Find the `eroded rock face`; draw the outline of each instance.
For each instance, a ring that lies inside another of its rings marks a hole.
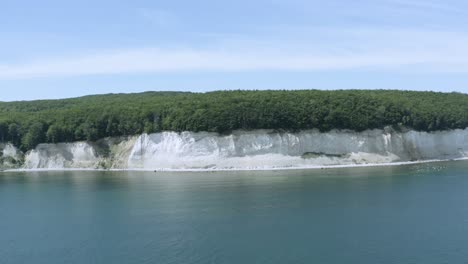
[[[429,133],[411,131],[400,133],[389,129],[384,130],[370,130],[362,132],[342,131],[332,131],[325,134],[315,130],[304,131],[296,133],[279,133],[265,130],[249,131],[238,131],[226,136],[219,135],[215,133],[167,132],[148,135],[143,135],[137,140],[129,158],[128,167],[139,169],[188,169],[205,168],[228,169],[259,169],[291,167],[311,167],[318,166],[400,162],[418,160],[462,158],[467,157],[468,149],[468,129]]]
[[[25,155],[11,144],[0,144],[0,169],[66,169],[71,168],[94,169],[139,169],[148,170],[171,169],[265,169],[338,165],[371,164],[425,160],[468,158],[468,129],[444,131],[430,133],[413,131],[397,132],[391,129],[358,132],[348,131],[331,131],[323,134],[316,130],[311,130],[294,133],[282,133],[268,130],[236,131],[229,135],[220,135],[216,133],[166,132],[123,138],[107,138],[94,143],[84,142],[49,144],[42,144]]]
[[[85,169],[127,169],[127,161],[134,144],[136,137],[130,137],[126,138],[111,138],[103,139],[93,143],[89,142],[62,143],[54,144],[40,144],[33,150],[28,152],[25,157],[23,168],[28,169],[76,169],[80,168]]]
[[[94,168],[99,158],[93,146],[86,142],[78,142],[76,143],[43,144],[41,144],[35,149],[29,152],[26,156],[24,167],[32,169],[37,168],[49,169],[66,168]]]
[[[21,167],[23,162],[23,154],[12,145],[10,144],[0,144],[0,168],[3,169],[9,169]]]
[[[50,144],[42,144],[24,155],[11,144],[0,144],[0,168],[5,169],[19,168],[28,169],[66,169],[71,168],[94,169],[139,169],[148,170],[171,169],[266,169],[300,167],[311,167],[335,165],[373,164],[422,160],[451,159],[468,157],[468,129],[435,132],[431,133],[411,131],[397,132],[391,129],[358,132],[348,131],[331,131],[323,134],[316,130],[311,130],[294,133],[282,133],[268,130],[236,131],[229,135],[203,132],[196,133],[190,132],[165,132],[134,137],[103,139],[93,143],[85,142]]]

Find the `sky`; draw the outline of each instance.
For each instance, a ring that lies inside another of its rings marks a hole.
[[[107,0],[81,0],[77,1],[49,0],[0,0],[0,101],[65,98],[92,94],[152,91],[189,91],[200,92],[229,89],[385,89],[424,90],[468,93],[468,2],[461,0],[320,0],[247,0],[225,1],[213,0],[181,1],[135,0],[129,1]]]

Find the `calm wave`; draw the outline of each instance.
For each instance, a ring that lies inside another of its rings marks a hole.
[[[341,168],[319,170],[218,172],[124,172],[88,171],[0,172],[0,263],[252,263],[462,263],[468,259],[468,162],[459,161],[372,168]]]

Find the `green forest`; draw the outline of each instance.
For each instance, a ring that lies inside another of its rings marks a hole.
[[[0,102],[0,141],[10,142],[24,150],[33,149],[38,143],[50,143],[80,141],[84,140],[95,141],[101,138],[132,135],[162,131],[203,131],[227,133],[233,130],[272,129],[284,131],[295,131],[309,129],[328,131],[332,129],[348,129],[357,131],[392,126],[396,129],[408,128],[420,131],[430,131],[463,128],[468,127],[468,95],[459,93],[446,93],[382,90],[349,90],[327,91],[318,90],[276,91],[220,91],[204,93],[174,92],[149,92],[134,94],[113,94],[88,96],[70,99],[8,102]]]

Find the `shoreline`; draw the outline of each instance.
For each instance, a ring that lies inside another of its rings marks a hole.
[[[380,130],[376,129],[359,132],[343,131],[332,131],[325,133],[315,130],[301,131],[293,133],[283,133],[265,130],[245,131],[238,131],[228,135],[222,135],[206,132],[166,132],[142,135],[129,138],[109,138],[99,144],[91,142],[83,142],[48,144],[40,144],[33,150],[23,153],[11,145],[4,145],[2,169],[13,171],[62,171],[66,170],[87,171],[91,170],[100,171],[199,171],[203,172],[222,171],[261,171],[294,170],[381,166],[390,166],[448,160],[468,157],[468,146],[466,140],[468,136],[468,129],[431,133],[424,133],[415,131],[399,132],[389,129]]]
[[[354,164],[319,166],[307,166],[285,167],[259,168],[222,168],[200,169],[170,169],[166,168],[154,169],[138,169],[134,168],[122,169],[106,169],[84,168],[67,168],[51,169],[47,168],[39,169],[7,169],[0,172],[50,172],[73,171],[100,171],[123,172],[199,172],[217,172],[256,171],[276,171],[299,170],[319,170],[343,168],[354,168],[377,167],[381,167],[400,166],[420,164],[444,162],[457,161],[468,161],[468,156],[463,158],[449,159],[438,159],[402,162],[380,163]]]

